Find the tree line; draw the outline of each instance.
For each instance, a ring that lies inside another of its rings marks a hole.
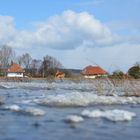
[[[43,60],[37,59],[32,58],[30,54],[29,53],[25,53],[19,56],[18,57],[12,47],[5,45],[4,45],[0,47],[0,75],[2,76],[7,69],[12,63],[16,63],[23,67],[25,70],[27,76],[36,77],[49,77],[54,76],[57,70],[58,69],[62,69],[63,67],[61,63],[54,57],[47,55],[43,57]],[[119,78],[121,79],[127,77],[138,79],[140,78],[140,63],[136,63],[136,64],[128,69],[128,70],[127,74],[120,70],[115,70],[111,76],[111,77],[115,78]],[[71,76],[71,74],[69,71],[65,69],[65,70],[63,69],[67,76]]]
[[[120,78],[119,79],[129,78],[140,79],[140,63],[137,62],[137,63],[133,65],[133,66],[128,69],[127,73],[122,72],[124,71],[118,70],[114,71],[110,77],[113,78],[118,78],[116,79]]]
[[[25,53],[19,56],[17,56],[15,52],[12,48],[12,47],[5,45],[4,45],[0,47],[0,73],[3,74],[4,74],[4,72],[12,63],[16,63],[23,67],[25,69],[26,73],[26,75],[34,77],[43,77],[54,76],[54,73],[55,75],[57,69],[61,69],[62,68],[62,64],[54,57],[47,55],[43,57],[43,60],[37,59],[32,58],[30,54],[29,53]]]

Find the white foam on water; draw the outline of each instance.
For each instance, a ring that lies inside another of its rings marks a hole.
[[[25,112],[30,114],[34,116],[40,116],[45,115],[45,111],[42,110],[42,109],[31,107],[29,107],[24,110]]]
[[[137,82],[133,83],[133,82],[128,80],[124,81],[117,82],[116,80],[116,85],[115,85],[110,81],[112,80],[102,80],[96,79],[98,80],[94,80],[90,81],[86,80],[78,81],[74,82],[70,80],[65,80],[60,82],[56,81],[52,82],[44,81],[38,82],[40,81],[24,82],[9,82],[0,81],[0,88],[17,88],[34,89],[51,90],[61,90],[65,91],[68,90],[72,91],[75,90],[83,92],[83,91],[88,92],[86,91],[90,92],[94,91],[94,94],[101,95],[102,95],[121,96],[126,95],[126,91],[128,96],[138,96],[140,95],[135,93],[139,93],[140,88],[139,84],[140,82]],[[136,85],[133,85],[134,84]]]
[[[42,83],[36,82],[0,82],[1,87],[6,88],[28,88],[43,89],[59,89],[74,90],[84,90],[93,89],[93,83],[86,83],[78,82],[80,83],[68,82],[52,82],[50,83],[46,81],[47,82],[40,82]]]
[[[8,105],[10,106],[5,106],[4,109],[11,110],[12,111],[16,111],[17,112],[22,110],[20,106],[16,105]]]
[[[135,113],[123,110],[113,110],[111,111],[106,111],[104,115],[105,118],[109,120],[117,122],[115,121],[128,121],[133,120],[131,119],[137,115]]]
[[[13,84],[5,83],[1,84],[0,83],[0,88],[9,89],[11,89],[15,87]]]
[[[40,116],[45,115],[45,111],[41,109],[33,107],[26,107],[24,108],[17,105],[11,105],[7,106],[4,106],[4,109],[9,110],[16,112],[26,113],[27,114],[35,116]]]
[[[30,82],[4,82],[0,81],[0,85],[1,85],[5,88],[18,88],[33,89],[39,89],[54,90],[54,89],[59,90],[57,89],[64,90],[73,90],[88,91],[94,91],[92,90],[96,91],[97,89],[96,84],[93,84],[97,82],[97,81],[92,82],[90,81],[91,82],[85,81],[79,81],[75,82],[68,80],[70,81],[56,82],[57,81],[51,82],[52,83],[46,81],[40,82],[39,81],[35,82],[34,81]],[[109,88],[110,87],[104,86],[104,90],[108,90]]]
[[[102,116],[103,115],[101,111],[99,110],[90,111],[88,110],[83,110],[81,114],[82,116],[92,118],[97,118]]]
[[[97,90],[96,84],[98,83],[100,86],[100,82],[101,82],[102,85],[102,81],[98,81],[94,80],[96,81],[90,82],[80,82],[80,81],[77,83],[70,81],[58,82],[54,82],[50,83],[46,81],[47,82],[40,82],[42,83],[36,82],[0,82],[0,85],[6,85],[10,87],[22,88],[33,89],[31,88],[43,89],[43,91],[41,91],[43,94],[43,96],[39,97],[41,99],[33,99],[33,102],[45,105],[54,106],[85,106],[97,104],[103,104],[107,105],[118,104],[140,104],[140,97],[128,97],[120,96],[117,94],[112,94],[111,95],[115,95],[113,96],[107,96],[106,92],[109,91],[110,86],[109,88],[104,80],[103,90],[100,91],[104,93],[102,93],[100,94]],[[29,96],[35,92],[30,92],[26,94],[29,95]],[[118,88],[120,93],[123,91],[117,87],[115,88]],[[49,89],[52,91],[47,92],[45,91]],[[34,96],[40,96],[38,95],[40,94],[36,95]],[[28,104],[26,101],[25,104],[27,103]],[[110,95],[110,92],[109,94],[108,95]]]
[[[93,93],[89,92],[80,92],[76,91],[78,92],[72,92],[61,94],[53,95],[55,94],[50,95],[46,95],[46,97],[40,100],[38,100],[39,103],[44,105],[57,106],[85,106],[97,104],[103,104],[107,105],[118,104],[140,104],[140,98],[138,97],[122,97],[116,96],[118,97],[110,96],[99,96]]]
[[[16,101],[16,103],[18,103],[27,104],[27,105],[33,102],[31,101],[33,100],[22,100],[20,101]]]
[[[65,122],[72,123],[78,123],[84,121],[83,117],[75,115],[70,115],[65,118]]]
[[[133,112],[130,112],[125,110],[121,110],[115,109],[113,110],[105,110],[107,111],[95,110],[91,111],[87,110],[82,111],[81,114],[83,117],[96,118],[101,118],[99,117],[105,118],[111,121],[117,122],[118,121],[128,121],[133,120],[131,119],[137,115]]]

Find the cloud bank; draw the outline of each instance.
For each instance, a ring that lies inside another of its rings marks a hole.
[[[39,47],[43,46],[54,49],[65,49],[67,50],[76,48],[81,46],[94,47],[100,47],[109,46],[115,44],[119,41],[119,37],[116,35],[112,34],[108,27],[102,23],[92,15],[91,15],[86,12],[77,13],[72,11],[65,11],[61,15],[57,15],[49,18],[46,22],[42,22],[36,23],[34,27],[34,31],[22,30],[18,30],[14,25],[14,21],[12,17],[4,16],[0,16],[0,40],[1,44],[6,44],[15,47],[24,47],[39,46]]]

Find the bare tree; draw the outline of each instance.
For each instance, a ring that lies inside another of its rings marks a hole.
[[[36,77],[41,76],[39,72],[41,65],[42,65],[42,61],[41,60],[33,59],[30,65],[30,71],[32,76]]]
[[[24,68],[29,69],[30,63],[31,65],[32,57],[29,55],[31,54],[26,53],[24,54],[18,58],[18,62],[21,66],[22,64]]]
[[[22,63],[22,56],[17,56],[17,58],[16,59],[18,64],[21,65],[22,65],[23,61]]]
[[[39,69],[41,67],[42,61],[37,59],[33,59],[30,65],[30,68],[37,69]]]
[[[47,55],[44,57],[43,63],[44,65],[47,69],[52,68],[61,68],[62,66],[62,64],[57,60],[55,60],[57,59],[51,56]]]
[[[7,68],[14,59],[15,55],[15,53],[11,47],[9,46],[4,45],[4,46],[1,47],[0,54],[0,62],[2,66],[6,68],[6,66]]]
[[[51,56],[47,55],[43,58],[42,66],[41,66],[43,77],[45,76],[54,75],[55,72],[57,68],[62,68],[62,64],[57,60],[55,60],[57,59]]]

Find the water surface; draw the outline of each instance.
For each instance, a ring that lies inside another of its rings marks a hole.
[[[36,140],[34,139],[41,140],[66,140],[64,139],[71,140],[120,140],[124,139],[133,140],[139,140],[140,138],[140,105],[138,104],[114,104],[110,105],[96,104],[92,104],[84,106],[57,106],[57,103],[53,106],[48,104],[47,105],[39,104],[37,102],[51,95],[55,97],[58,95],[62,95],[62,96],[66,94],[70,95],[75,92],[79,94],[87,93],[91,93],[93,94],[95,90],[93,85],[90,83],[82,82],[76,83],[78,82],[66,81],[62,82],[58,81],[50,83],[45,81],[40,82],[18,83],[14,82],[1,82],[0,93],[0,97],[5,99],[5,104],[0,107],[0,139],[3,140]],[[119,122],[114,122],[107,120],[103,118],[84,118],[84,121],[79,123],[67,123],[64,121],[67,115],[80,115],[84,109],[92,110],[97,109],[105,110],[118,109],[130,111],[136,113],[136,117],[134,117],[131,121]],[[45,111],[45,115],[39,116],[35,116],[27,114],[23,112],[17,112],[5,109],[4,107],[12,105],[14,104],[24,108],[32,107],[41,109]],[[85,100],[82,97],[81,100]],[[65,97],[68,98],[68,96]]]

